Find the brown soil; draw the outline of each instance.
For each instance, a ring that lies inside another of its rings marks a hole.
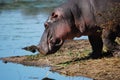
[[[100,59],[92,59],[88,58],[88,53],[92,52],[91,51],[91,48],[89,43],[88,40],[81,40],[77,41],[67,41],[57,53],[46,56],[41,55],[37,54],[38,55],[19,56],[5,58],[1,58],[5,63],[9,62],[18,63],[29,66],[51,66],[51,71],[59,72],[60,73],[65,75],[74,76],[84,76],[92,78],[96,80],[120,80],[120,58],[110,57],[104,57]]]

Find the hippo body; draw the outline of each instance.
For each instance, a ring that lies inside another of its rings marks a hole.
[[[90,43],[92,47],[92,54],[91,54],[93,58],[97,58],[101,56],[103,45],[104,44],[110,49],[108,50],[113,49],[110,51],[114,51],[117,49],[119,52],[120,50],[120,45],[119,45],[115,42],[115,38],[118,37],[120,37],[120,20],[116,20],[119,22],[116,22],[114,27],[112,28],[115,28],[115,31],[113,31],[109,29],[106,28],[107,26],[103,28],[101,28],[101,24],[103,24],[107,22],[102,18],[100,17],[104,17],[102,15],[103,12],[108,12],[109,9],[113,7],[115,7],[111,4],[118,3],[119,5],[120,0],[68,0],[68,1],[54,9],[54,10],[45,23],[45,30],[42,36],[40,43],[37,47],[37,49],[40,53],[45,54],[49,54],[54,53],[61,47],[65,40],[69,39],[73,39],[75,37],[88,36]],[[102,34],[104,35],[103,39],[101,38]],[[112,13],[108,13],[111,15],[108,17],[111,17]],[[118,13],[116,14],[120,14],[118,10]],[[117,35],[115,34],[112,33],[117,33]],[[117,17],[120,18],[120,16]],[[103,30],[103,34],[102,32]],[[112,34],[112,38],[111,36]],[[114,45],[115,44],[117,45]]]

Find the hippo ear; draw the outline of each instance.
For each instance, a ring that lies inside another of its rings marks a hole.
[[[52,14],[52,18],[57,18],[58,17],[58,13],[57,15],[54,11]]]

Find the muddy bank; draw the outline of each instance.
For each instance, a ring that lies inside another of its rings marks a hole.
[[[59,72],[60,73],[65,75],[76,76],[84,76],[98,80],[120,80],[120,58],[110,57],[104,57],[100,59],[92,59],[88,58],[88,54],[91,52],[91,48],[89,43],[88,40],[81,40],[77,41],[67,41],[62,47],[56,54],[48,55],[49,56],[38,55],[40,54],[35,55],[17,56],[5,58],[1,58],[5,63],[10,62],[17,63],[29,66],[39,66],[37,67],[51,66],[51,71]]]

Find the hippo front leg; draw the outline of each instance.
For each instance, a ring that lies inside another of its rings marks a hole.
[[[101,35],[96,35],[98,36],[93,35],[89,35],[91,36],[88,36],[90,43],[92,47],[93,52],[90,54],[90,57],[94,58],[94,59],[102,57],[102,52],[103,44],[102,40]]]

